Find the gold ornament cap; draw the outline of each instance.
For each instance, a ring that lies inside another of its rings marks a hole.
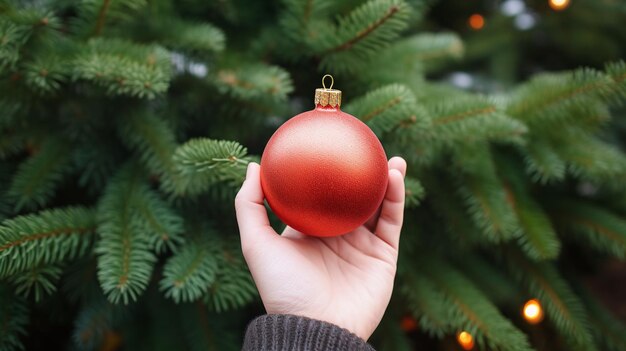
[[[329,74],[325,74],[322,79],[322,84],[323,88],[316,89],[314,103],[315,101],[316,106],[319,105],[323,107],[329,106],[333,107],[339,107],[341,104],[341,99],[342,93],[340,90],[332,89],[334,82],[334,78]],[[326,88],[325,80],[328,76],[331,80],[329,88]]]

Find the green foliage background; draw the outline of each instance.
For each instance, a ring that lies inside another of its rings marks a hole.
[[[453,33],[425,32],[420,22],[431,1],[376,0],[362,1],[295,0],[267,1],[82,0],[0,1],[0,220],[0,349],[234,350],[240,348],[246,322],[263,310],[241,253],[232,203],[249,161],[258,161],[266,141],[284,120],[312,107],[312,94],[324,73],[332,73],[344,96],[344,110],[363,119],[381,139],[389,155],[401,155],[408,160],[407,204],[397,282],[391,306],[372,342],[379,350],[456,349],[450,341],[459,330],[468,330],[484,350],[626,350],[626,330],[582,283],[582,275],[608,258],[623,260],[626,255],[626,155],[619,145],[619,108],[626,98],[626,64],[622,61],[608,62],[604,67],[538,74],[511,89],[491,94],[472,93],[426,79],[426,75],[463,55],[463,42]],[[527,299],[537,297],[548,315],[541,325],[532,327],[520,320],[519,309]],[[418,322],[418,332],[402,331],[400,320],[409,316]]]

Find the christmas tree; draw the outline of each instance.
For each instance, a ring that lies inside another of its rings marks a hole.
[[[344,110],[362,119],[380,138],[388,155],[402,155],[408,162],[405,223],[401,240],[399,270],[391,305],[371,342],[378,350],[585,350],[626,350],[626,329],[584,280],[607,261],[626,258],[626,155],[620,142],[619,109],[626,99],[626,63],[618,61],[552,73],[522,74],[524,81],[515,85],[516,75],[507,75],[509,84],[495,93],[465,91],[430,78],[465,51],[462,41],[454,33],[427,31],[423,19],[433,1],[375,0],[347,1],[311,0],[254,1],[144,0],[0,1],[0,350],[238,350],[247,321],[264,312],[241,253],[233,203],[250,161],[258,162],[265,144],[277,127],[291,116],[312,108],[312,94],[324,73],[333,73],[336,86],[343,90]]]

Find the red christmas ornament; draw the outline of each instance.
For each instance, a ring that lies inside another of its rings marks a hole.
[[[268,203],[275,214],[286,224],[299,231],[309,235],[323,237],[342,235],[351,231],[366,222],[381,204],[387,187],[388,175],[387,157],[381,144],[374,133],[360,120],[340,110],[341,91],[332,89],[332,82],[330,88],[316,89],[315,109],[295,116],[282,125],[269,140],[261,159],[261,184]]]

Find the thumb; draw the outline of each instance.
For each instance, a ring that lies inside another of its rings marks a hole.
[[[242,186],[235,199],[235,203],[236,215],[240,233],[242,248],[244,255],[262,241],[272,240],[278,237],[270,225],[266,210],[263,203],[264,199],[260,178],[260,166],[256,163],[249,163],[247,170],[246,178]]]

